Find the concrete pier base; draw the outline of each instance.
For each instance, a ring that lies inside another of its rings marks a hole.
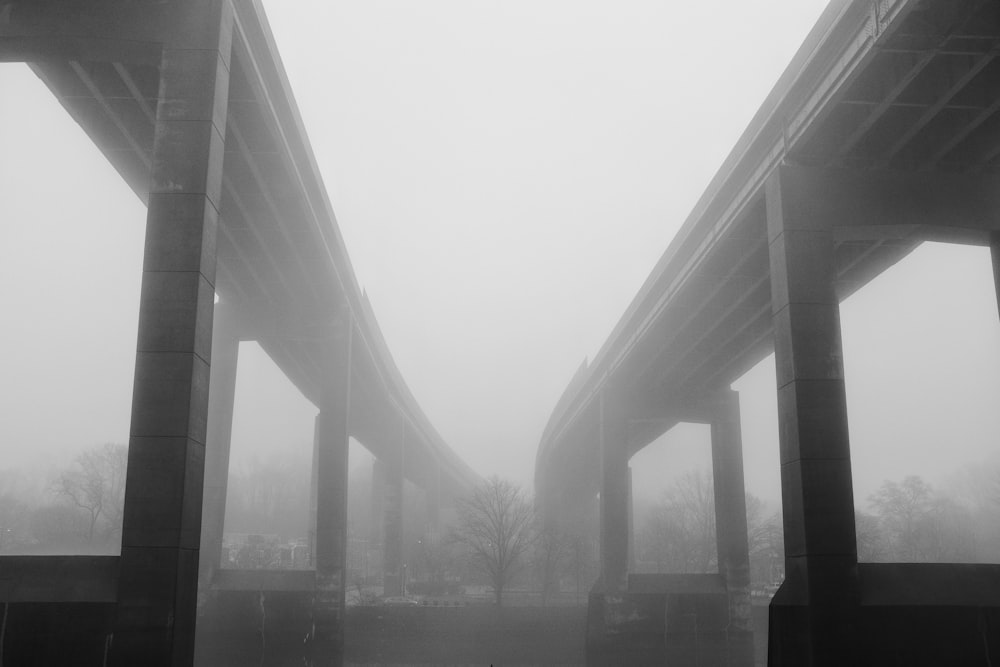
[[[968,665],[987,666],[996,662],[1000,652],[1000,565],[965,564],[861,563],[859,567],[860,599],[849,615],[851,625],[846,630],[854,643],[854,656],[850,664],[863,666],[896,665],[935,667],[942,665]],[[808,631],[818,623],[830,623],[821,611],[808,605],[806,597],[792,586],[783,585],[772,601],[769,610],[769,642],[768,665],[801,665],[803,654],[815,663],[825,660],[825,655],[809,654]]]
[[[627,592],[592,591],[589,598],[587,624],[587,665],[682,665],[694,667],[742,667],[753,650],[753,633],[732,622],[727,587],[722,575],[682,575],[655,574],[629,576]]]
[[[295,665],[337,666],[343,664],[343,641],[335,642],[315,631],[316,620],[329,614],[328,604],[312,590],[316,585],[314,572],[262,571],[232,572],[222,572],[218,587],[207,595],[200,614],[194,664],[200,667],[222,667],[250,665],[280,666]],[[342,628],[342,616],[337,625]]]

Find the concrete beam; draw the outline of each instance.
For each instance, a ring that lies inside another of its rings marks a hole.
[[[117,556],[59,556],[0,556],[0,602],[5,604],[22,602],[46,603],[114,602],[116,598],[119,560]]]
[[[70,0],[53,0],[48,2],[0,2],[0,61],[34,62],[47,60],[160,64],[160,50],[165,44],[175,48],[197,49],[216,40],[217,13],[216,2],[196,3],[133,2],[129,0],[91,0],[81,3]]]
[[[97,1],[82,4],[72,2],[0,3],[0,61],[17,62],[34,62],[52,59],[68,61],[144,63],[159,66],[163,24],[168,7],[158,5]]]
[[[833,230],[838,240],[915,238],[987,245],[991,231],[1000,231],[1000,176],[993,175],[926,172],[900,172],[884,170],[848,170],[786,166],[778,167],[777,173],[785,188],[797,192],[795,199],[786,201],[784,215],[807,221],[808,228]]]

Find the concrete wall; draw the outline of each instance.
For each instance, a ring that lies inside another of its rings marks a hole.
[[[4,602],[2,606],[3,622],[2,664],[23,667],[97,667],[105,665],[115,617],[115,602]]]
[[[584,664],[584,645],[585,607],[516,607],[500,608],[484,605],[457,607],[352,607],[347,610],[345,633],[344,664]],[[280,667],[306,664],[315,657],[310,642],[309,593],[272,593],[228,592],[217,601],[213,620],[199,625],[195,664],[201,667],[242,667],[249,664]]]

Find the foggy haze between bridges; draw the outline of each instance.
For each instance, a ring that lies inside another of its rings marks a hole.
[[[499,474],[530,488],[537,441],[559,395],[585,356],[592,359],[826,4],[817,0],[770,0],[752,3],[375,1],[264,3],[359,281],[366,289],[393,356],[421,406],[448,443],[482,475]],[[135,196],[33,74],[23,65],[0,65],[0,283],[3,305],[2,468],[49,472],[93,444],[127,441],[145,212]],[[883,480],[917,473],[937,484],[956,484],[965,470],[992,455],[1000,413],[1000,338],[987,249],[927,244],[842,305],[855,493],[861,503]],[[315,411],[253,343],[240,351],[232,466],[310,450]],[[733,385],[742,393],[747,489],[772,502],[779,497],[774,369],[770,357]],[[707,429],[681,425],[632,459],[637,497],[655,497],[670,478],[709,462]]]

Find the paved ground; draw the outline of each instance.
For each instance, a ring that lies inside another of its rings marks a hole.
[[[767,663],[768,610],[767,605],[753,606],[753,612],[755,659],[755,667],[766,667]]]
[[[584,648],[586,606],[558,607],[524,607],[498,608],[484,605],[463,607],[423,607],[401,608],[358,607],[350,610],[347,616],[345,658],[348,665],[428,665],[581,665],[585,663]]]
[[[525,606],[498,608],[485,604],[470,606],[356,607],[348,608],[345,631],[345,663],[346,667],[424,665],[584,665],[586,606],[535,607]],[[303,632],[307,632],[308,619],[304,618],[283,628],[273,626],[274,620],[267,621],[271,628],[266,634],[259,631],[260,618],[236,618],[227,614],[243,631],[217,637],[210,645],[201,645],[197,662],[200,667],[243,667],[247,665],[292,666],[309,665]],[[755,661],[758,667],[766,667],[767,625],[767,606],[754,607]]]

